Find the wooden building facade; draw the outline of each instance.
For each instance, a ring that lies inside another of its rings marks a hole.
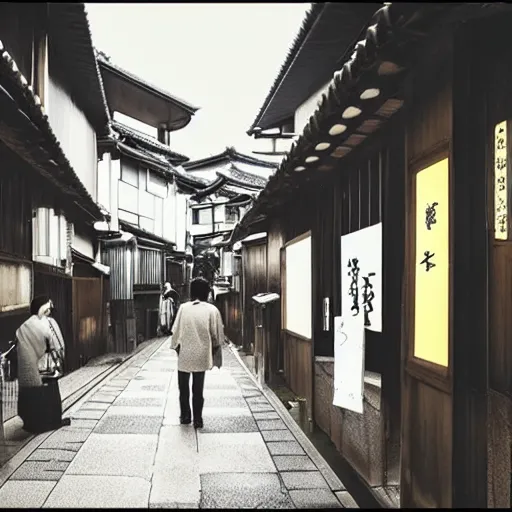
[[[379,9],[353,54],[334,78],[319,107],[276,174],[236,230],[233,240],[240,240],[252,233],[267,231],[265,265],[257,265],[249,258],[242,261],[268,285],[264,291],[281,293],[284,311],[287,298],[286,247],[301,239],[311,236],[311,336],[297,336],[280,326],[269,326],[271,339],[282,347],[284,376],[292,390],[307,399],[314,423],[331,437],[338,450],[370,488],[399,489],[400,507],[510,507],[511,413],[508,325],[510,213],[509,122],[512,110],[506,87],[512,68],[506,51],[512,12],[505,4],[392,4]],[[382,222],[382,332],[365,331],[364,413],[360,414],[333,406],[334,335],[332,318],[341,314],[341,236]],[[439,238],[425,238],[435,201]],[[425,288],[427,263],[432,262],[442,271]],[[331,299],[327,329],[324,320],[324,298]],[[436,250],[428,251],[424,241],[431,240]]]

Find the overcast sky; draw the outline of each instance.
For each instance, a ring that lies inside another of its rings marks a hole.
[[[154,84],[201,108],[187,127],[171,134],[171,148],[195,159],[222,152],[226,146],[234,146],[244,153],[256,148],[245,133],[257,114],[284,60],[308,8],[310,3],[224,4],[220,3],[200,4],[196,3],[122,4],[95,3],[86,4],[95,47],[110,56],[113,62]]]

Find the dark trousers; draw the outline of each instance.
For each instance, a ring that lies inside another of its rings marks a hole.
[[[204,386],[205,372],[192,372],[192,408],[194,420],[201,420],[204,401],[203,392]],[[190,373],[178,371],[178,382],[180,397],[180,402],[181,418],[191,418],[190,401]]]

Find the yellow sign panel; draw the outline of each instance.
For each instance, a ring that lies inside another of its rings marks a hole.
[[[495,176],[494,199],[495,219],[494,223],[495,235],[495,239],[508,240],[508,217],[507,176],[507,122],[504,121],[496,125],[495,131],[494,178]]]
[[[415,310],[414,357],[446,367],[449,360],[449,255],[449,162],[446,158],[419,172],[416,179],[416,251],[415,274]]]

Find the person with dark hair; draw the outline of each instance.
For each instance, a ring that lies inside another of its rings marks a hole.
[[[193,374],[192,391],[192,407],[194,428],[203,428],[202,412],[204,401],[203,395],[205,372],[213,368],[214,360],[218,361],[222,345],[224,341],[224,330],[220,312],[214,305],[207,302],[210,291],[210,285],[204,278],[199,277],[192,280],[190,287],[191,301],[182,304],[178,311],[172,334],[171,348],[176,350],[178,354],[178,383],[180,395],[180,424],[191,424],[190,395],[190,374]]]
[[[62,420],[62,402],[57,379],[63,375],[64,345],[61,331],[56,321],[50,317],[54,305],[48,296],[38,296],[32,300],[30,308],[31,316],[20,327],[16,333],[19,393],[18,398],[18,414],[23,421],[25,430],[34,433],[49,431],[71,423],[69,419]]]

